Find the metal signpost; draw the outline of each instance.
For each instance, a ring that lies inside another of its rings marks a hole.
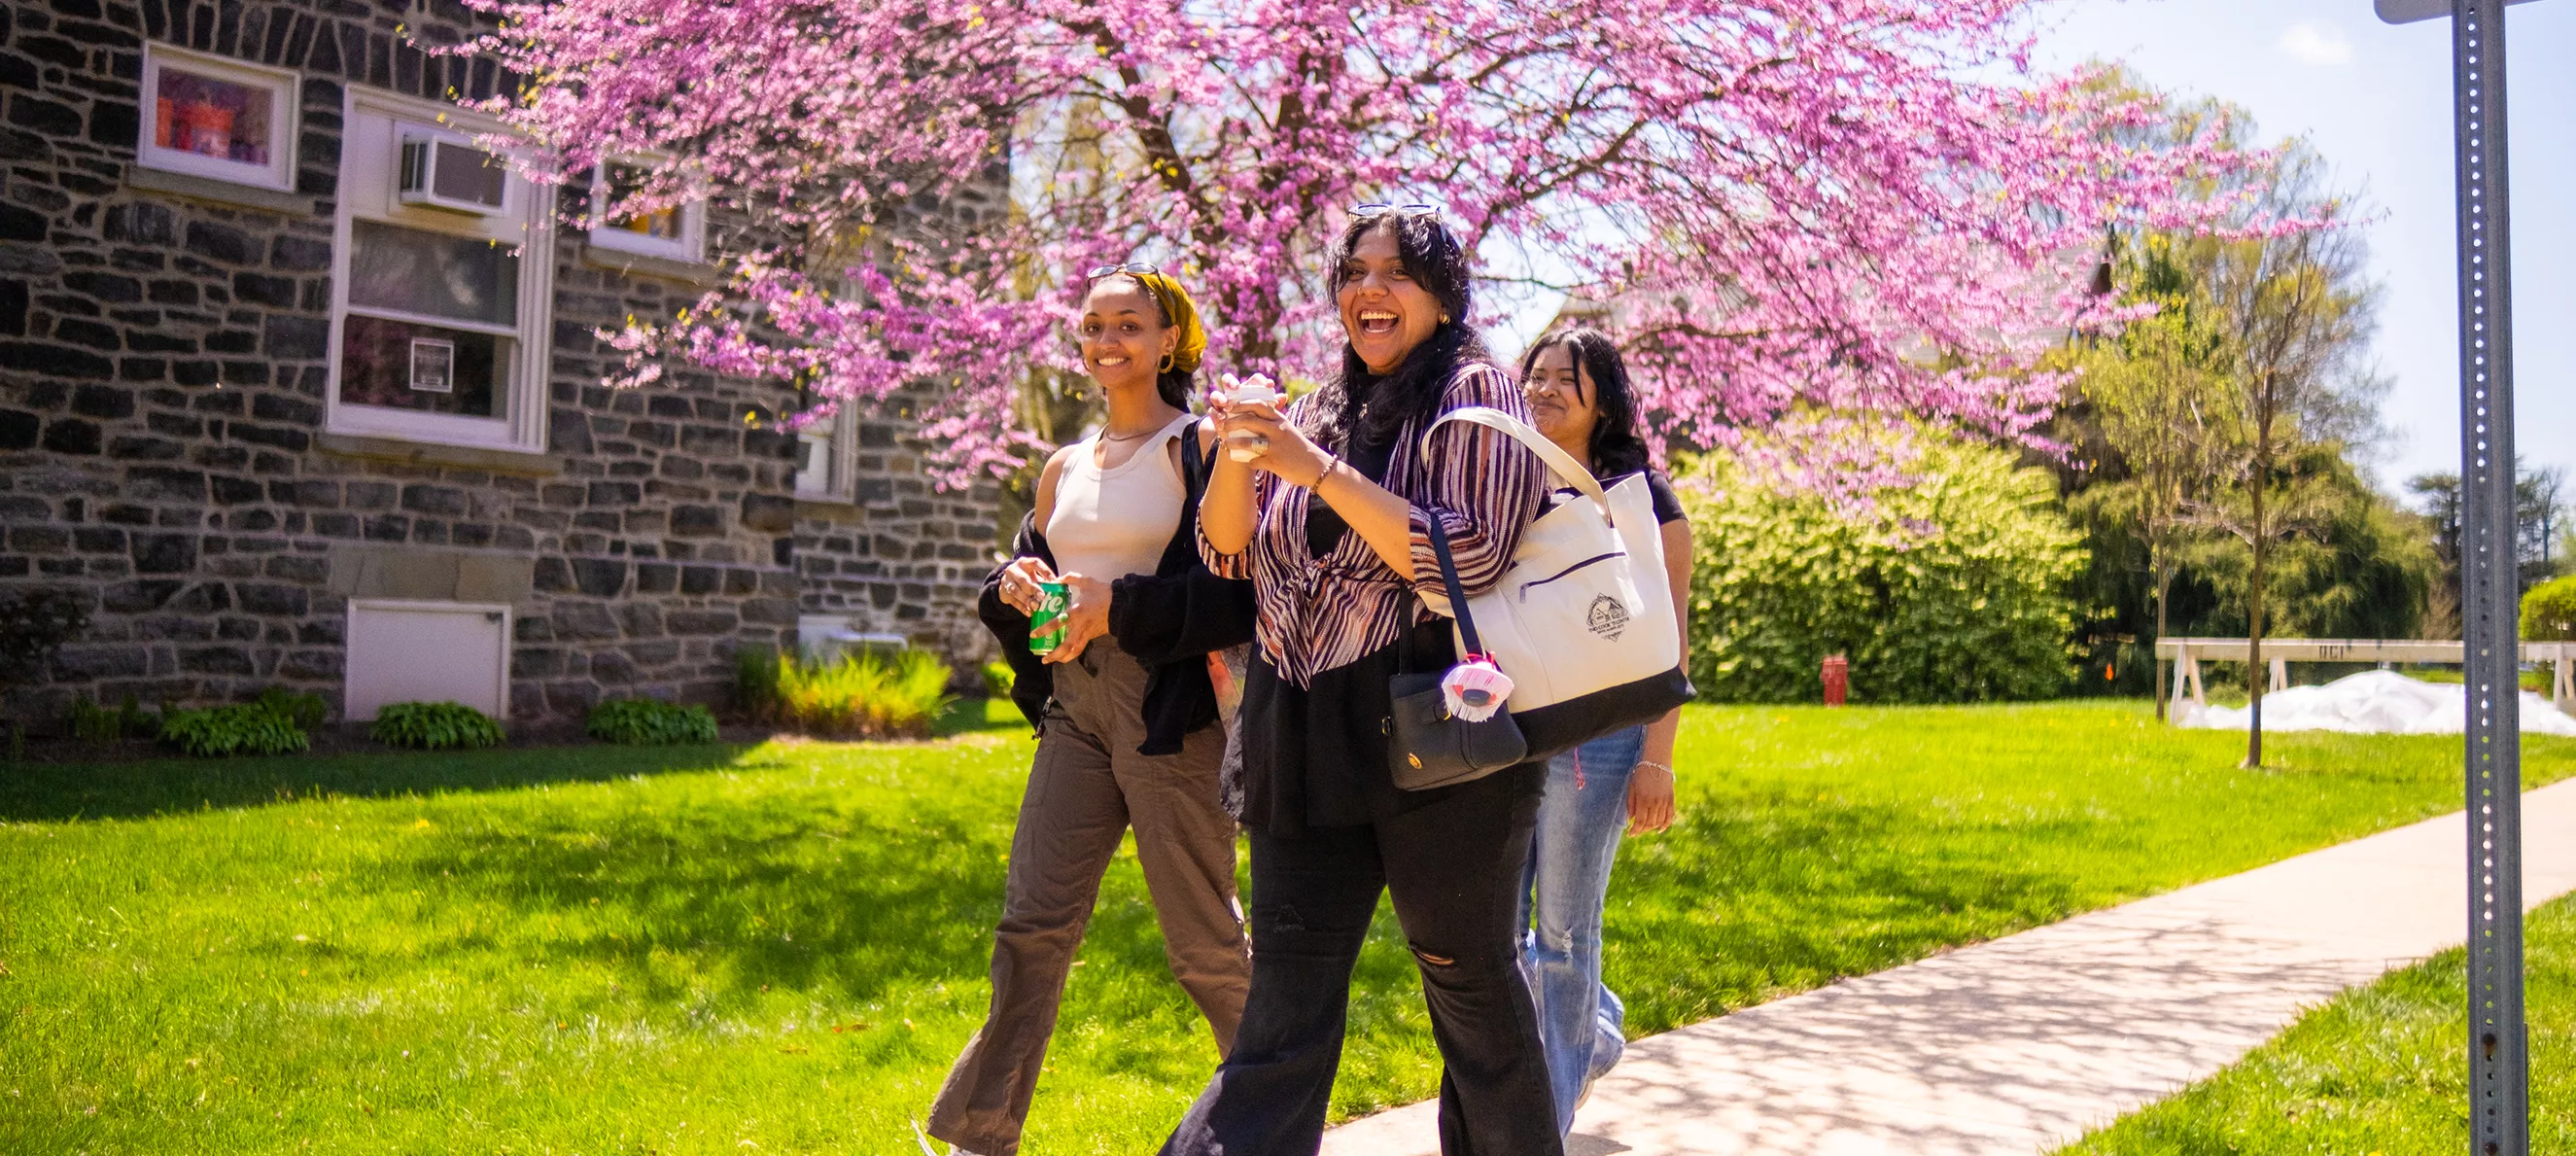
[[[2514,426],[2508,224],[2505,7],[2529,0],[2374,0],[2381,19],[2400,24],[2447,15],[2453,20],[2459,266],[2462,468],[2461,600],[2465,647],[2470,1140],[2473,1156],[2529,1156],[2528,1058],[2524,1015],[2517,558],[2514,519]]]

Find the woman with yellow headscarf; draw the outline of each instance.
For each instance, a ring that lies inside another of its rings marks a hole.
[[[1235,822],[1219,801],[1224,742],[1207,655],[1251,639],[1256,617],[1251,583],[1216,578],[1200,562],[1193,532],[1214,435],[1186,407],[1207,338],[1191,298],[1176,280],[1149,265],[1134,263],[1092,269],[1076,334],[1081,359],[1105,399],[1106,418],[1099,431],[1055,452],[1041,471],[1035,508],[1017,536],[1014,559],[988,577],[979,611],[1017,673],[1013,697],[1039,731],[1039,744],[1014,836],[991,968],[992,996],[987,1020],[955,1063],[931,1111],[927,1131],[963,1154],[1006,1156],[1017,1151],[1066,980],[1104,873],[1130,825],[1175,977],[1206,1018],[1220,1056],[1230,1049],[1249,985],[1249,954],[1236,892]]]

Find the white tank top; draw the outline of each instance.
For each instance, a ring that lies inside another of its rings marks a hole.
[[[1151,436],[1122,464],[1106,471],[1097,464],[1098,435],[1077,443],[1058,478],[1052,513],[1044,531],[1059,571],[1110,581],[1132,574],[1153,575],[1179,524],[1186,498],[1185,485],[1166,445],[1176,436],[1194,436],[1194,416],[1185,412]]]

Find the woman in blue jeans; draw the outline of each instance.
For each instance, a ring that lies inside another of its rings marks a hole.
[[[1624,1050],[1624,1004],[1601,981],[1603,911],[1607,887],[1623,831],[1642,834],[1664,830],[1674,820],[1673,756],[1679,709],[1653,722],[1603,736],[1551,759],[1522,891],[1525,967],[1537,1006],[1559,1133],[1567,1131],[1592,1082],[1615,1065]],[[1667,478],[1651,466],[1638,426],[1634,396],[1621,356],[1606,334],[1588,327],[1550,332],[1533,344],[1522,360],[1523,386],[1536,429],[1607,482],[1644,470],[1653,500],[1685,655],[1692,546],[1689,525]]]

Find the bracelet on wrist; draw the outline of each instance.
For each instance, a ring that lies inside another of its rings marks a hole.
[[[1677,773],[1671,765],[1653,760],[1639,759],[1633,766],[1640,767],[1654,767],[1662,770],[1669,775],[1677,777]]]

